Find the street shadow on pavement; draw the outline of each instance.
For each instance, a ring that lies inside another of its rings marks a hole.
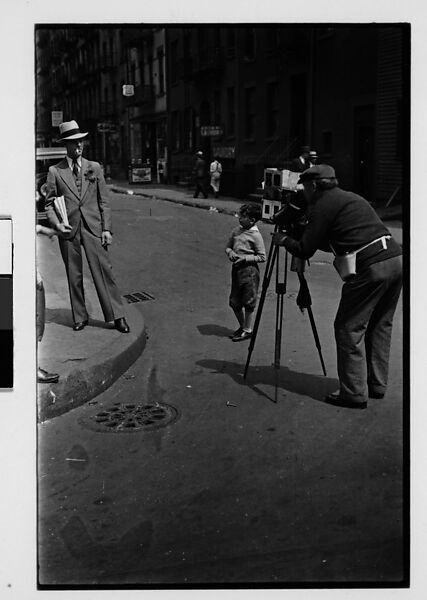
[[[237,384],[249,387],[257,393],[274,401],[272,397],[267,394],[257,386],[264,385],[275,387],[276,373],[274,366],[255,366],[249,367],[246,379],[243,378],[244,364],[220,360],[210,359],[204,359],[196,362],[196,364],[204,368],[210,369],[213,374],[225,374],[230,376]],[[295,371],[285,367],[280,367],[278,388],[298,395],[307,396],[317,401],[323,402],[323,397],[337,390],[339,383],[337,379],[328,377]]]
[[[226,327],[213,324],[207,324],[205,325],[198,325],[197,328],[201,335],[221,337],[229,337],[235,331]]]
[[[98,541],[92,536],[83,520],[77,515],[70,518],[60,531],[62,541],[73,559],[61,564],[51,557],[53,564],[48,573],[40,573],[40,583],[49,585],[63,582],[73,584],[86,583],[80,580],[86,578],[94,583],[98,583],[111,576],[111,573],[124,572],[130,569],[142,569],[145,558],[152,544],[153,530],[153,523],[149,520],[136,522],[134,526],[124,531],[121,536],[114,542]],[[113,503],[107,496],[95,501],[94,504]],[[108,512],[103,521],[108,524]],[[43,532],[45,537],[48,532]]]
[[[74,323],[71,310],[62,308],[52,309],[46,308],[45,313],[45,319],[46,323],[53,323],[71,328],[73,327]],[[89,318],[89,326],[105,329],[112,329],[114,326],[110,323],[106,323],[103,321],[96,319]]]
[[[59,308],[57,309],[53,309],[45,308],[45,319],[46,323],[54,323],[68,327],[73,327],[73,322],[72,313],[70,309]]]

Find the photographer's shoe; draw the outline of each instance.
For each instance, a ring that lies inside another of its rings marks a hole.
[[[241,333],[236,335],[232,337],[232,341],[234,342],[238,342],[247,340],[251,338],[252,334],[252,332],[249,332],[242,330]]]
[[[368,388],[368,394],[369,398],[376,399],[383,399],[385,394],[380,392],[377,392]]]
[[[236,336],[241,334],[243,331],[243,330],[240,326],[236,331],[232,332],[234,333],[230,335],[229,338],[232,339]]]
[[[345,408],[360,409],[367,409],[367,401],[354,401],[342,398],[339,393],[340,392],[336,392],[328,395],[323,399],[324,402],[331,405]]]

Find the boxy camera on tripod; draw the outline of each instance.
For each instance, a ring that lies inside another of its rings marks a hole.
[[[293,237],[296,239],[300,239],[307,221],[306,218],[307,203],[301,191],[295,192],[291,192],[287,193],[282,203],[282,207],[271,218],[272,223],[278,226],[279,230],[288,232]]]
[[[267,168],[264,171],[263,217],[264,221],[274,224],[281,230],[289,232],[295,238],[300,239],[306,221],[305,214],[307,207],[307,203],[302,191],[302,186],[297,182],[301,173],[295,173],[285,169]]]

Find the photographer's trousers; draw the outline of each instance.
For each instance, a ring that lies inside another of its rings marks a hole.
[[[340,397],[354,401],[367,401],[368,391],[384,395],[387,386],[389,358],[393,319],[402,286],[402,257],[398,256],[371,265],[362,270],[355,278],[343,284],[341,300],[334,323],[337,352],[337,366],[340,383]]]

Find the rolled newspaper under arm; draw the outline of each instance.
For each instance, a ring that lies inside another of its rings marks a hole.
[[[54,199],[54,206],[58,215],[63,223],[68,226],[69,226],[69,224],[67,212],[65,203],[64,196],[59,196]]]

